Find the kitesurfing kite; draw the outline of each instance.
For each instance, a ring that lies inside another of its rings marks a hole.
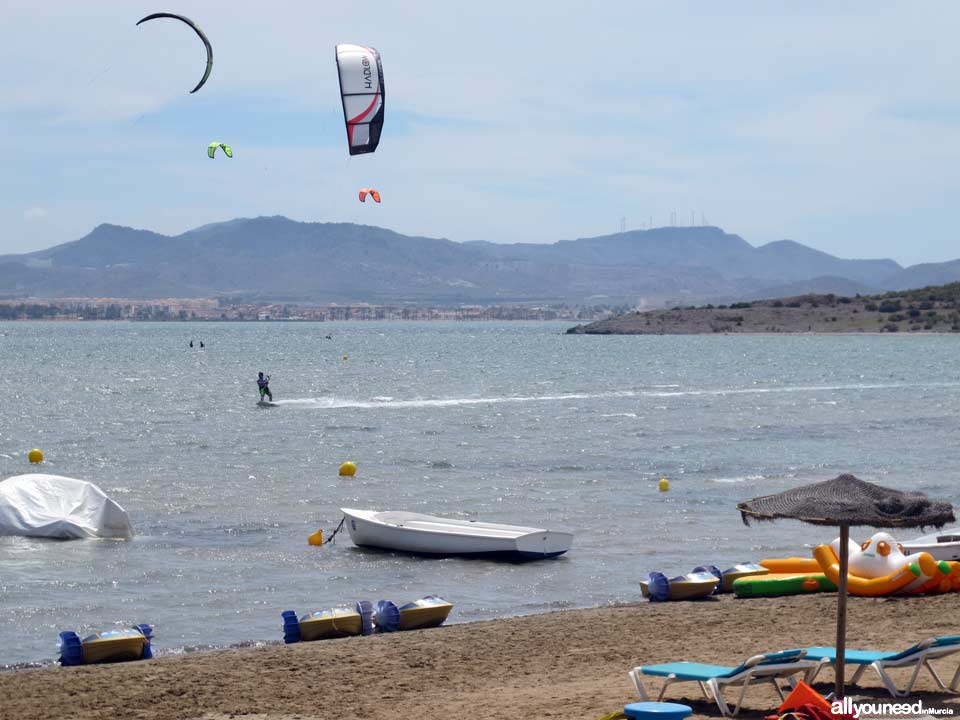
[[[359,200],[364,203],[368,195],[377,203],[381,203],[381,198],[380,194],[376,189],[366,188],[362,188],[359,192]]]
[[[190,93],[194,93],[200,89],[205,83],[211,74],[213,62],[213,54],[212,47],[208,39],[200,27],[187,17],[171,13],[162,12],[150,14],[137,22],[137,26],[144,22],[159,18],[169,18],[179,20],[192,28],[204,43],[206,49],[207,57],[206,69],[200,81]]]
[[[350,155],[374,152],[378,146],[384,119],[384,91],[383,74],[380,56],[376,49],[350,44],[337,44],[336,51],[340,88]]]
[[[209,158],[213,159],[218,148],[221,148],[228,158],[232,158],[233,154],[231,146],[227,144],[219,142],[211,142],[208,146],[207,153]]]

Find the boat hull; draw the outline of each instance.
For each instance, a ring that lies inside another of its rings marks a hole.
[[[960,561],[960,528],[955,528],[930,535],[917,538],[911,541],[902,543],[905,555],[923,552],[929,553],[936,561]]]
[[[702,572],[698,573],[690,573],[686,575],[669,579],[668,594],[664,597],[659,596],[651,587],[651,579],[641,580],[640,585],[643,597],[652,601],[660,601],[667,600],[671,601],[688,600],[707,598],[713,594],[719,582],[718,578],[709,573]]]
[[[399,608],[399,630],[403,631],[436,627],[445,622],[454,605],[438,597],[432,596],[409,603]]]
[[[83,664],[91,664],[125,662],[138,660],[142,658],[145,646],[148,641],[142,634],[131,631],[121,631],[88,637],[82,641],[83,657]]]
[[[468,556],[499,557],[526,560],[556,557],[568,551],[572,543],[573,533],[514,526],[446,519],[412,513],[363,511],[342,509],[347,518],[346,527],[355,545],[431,556]]]
[[[333,609],[310,614],[300,618],[299,625],[302,641],[313,641],[322,639],[343,637],[360,635],[362,630],[362,620],[360,614],[347,608],[333,608]]]

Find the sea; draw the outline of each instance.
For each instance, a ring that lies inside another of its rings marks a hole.
[[[129,512],[136,530],[134,539],[69,541],[0,537],[0,668],[54,662],[60,630],[87,634],[145,623],[154,625],[157,654],[281,641],[283,610],[307,612],[368,599],[403,603],[435,593],[455,604],[450,623],[640,601],[639,579],[652,570],[678,575],[704,563],[725,567],[766,557],[804,556],[836,532],[794,522],[743,524],[737,502],[844,473],[960,503],[960,337],[923,335],[611,336],[565,335],[569,323],[493,322],[222,323],[0,322],[0,479],[37,470],[93,481]],[[336,529],[344,507],[414,512],[574,531],[573,549],[561,558],[525,563],[449,558],[436,559],[356,548],[345,531],[323,548],[307,544],[310,533]],[[257,407],[257,371],[269,374],[278,408]],[[357,464],[355,477],[339,477],[337,468],[347,460]],[[43,465],[29,465],[28,450],[43,450]],[[853,529],[857,541],[873,531]]]

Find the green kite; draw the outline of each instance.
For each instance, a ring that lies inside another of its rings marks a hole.
[[[208,146],[207,153],[209,158],[213,159],[217,148],[222,148],[227,157],[232,158],[233,156],[233,152],[230,145],[220,142],[211,142]]]

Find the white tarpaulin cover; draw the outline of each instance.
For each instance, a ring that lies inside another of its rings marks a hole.
[[[134,535],[127,512],[110,498],[97,486],[89,482],[61,476],[37,473],[16,476],[0,481],[0,535],[11,535],[68,539],[97,537],[106,538],[129,538]]]

